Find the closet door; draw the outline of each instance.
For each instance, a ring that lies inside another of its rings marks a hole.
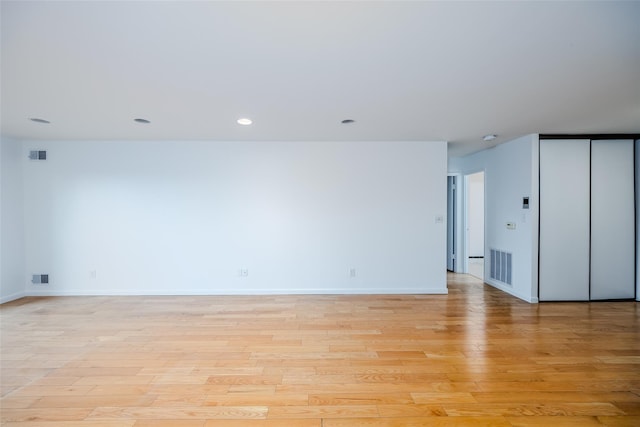
[[[590,140],[540,140],[540,213],[539,300],[544,301],[576,300],[589,300],[589,261],[590,155]]]
[[[592,144],[591,165],[591,300],[635,298],[635,225],[634,152],[632,140],[593,140]]]

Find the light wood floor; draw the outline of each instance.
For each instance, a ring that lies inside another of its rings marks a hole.
[[[635,302],[526,304],[464,275],[450,275],[449,296],[256,296],[194,297],[94,297],[28,298],[1,305],[2,373],[1,421],[3,426],[82,427],[208,427],[475,426],[640,426],[640,313]]]

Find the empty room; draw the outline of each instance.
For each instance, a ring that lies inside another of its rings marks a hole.
[[[640,2],[254,1],[0,1],[0,424],[9,427],[161,427],[640,426],[639,200],[640,169]]]

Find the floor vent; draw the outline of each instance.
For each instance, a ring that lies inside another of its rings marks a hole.
[[[491,249],[490,252],[491,257],[490,260],[490,278],[510,285],[512,284],[512,254],[502,251]]]

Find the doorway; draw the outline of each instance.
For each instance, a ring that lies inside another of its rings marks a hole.
[[[447,178],[447,270],[451,272],[458,271],[456,267],[456,262],[457,246],[456,242],[457,236],[456,230],[457,206],[457,184],[458,176],[450,175]]]
[[[485,208],[484,204],[485,182],[485,176],[484,171],[465,175],[465,187],[466,191],[465,210],[465,246],[466,250],[465,265],[465,271],[470,274],[484,281],[484,266],[485,244],[484,229],[485,231]]]

